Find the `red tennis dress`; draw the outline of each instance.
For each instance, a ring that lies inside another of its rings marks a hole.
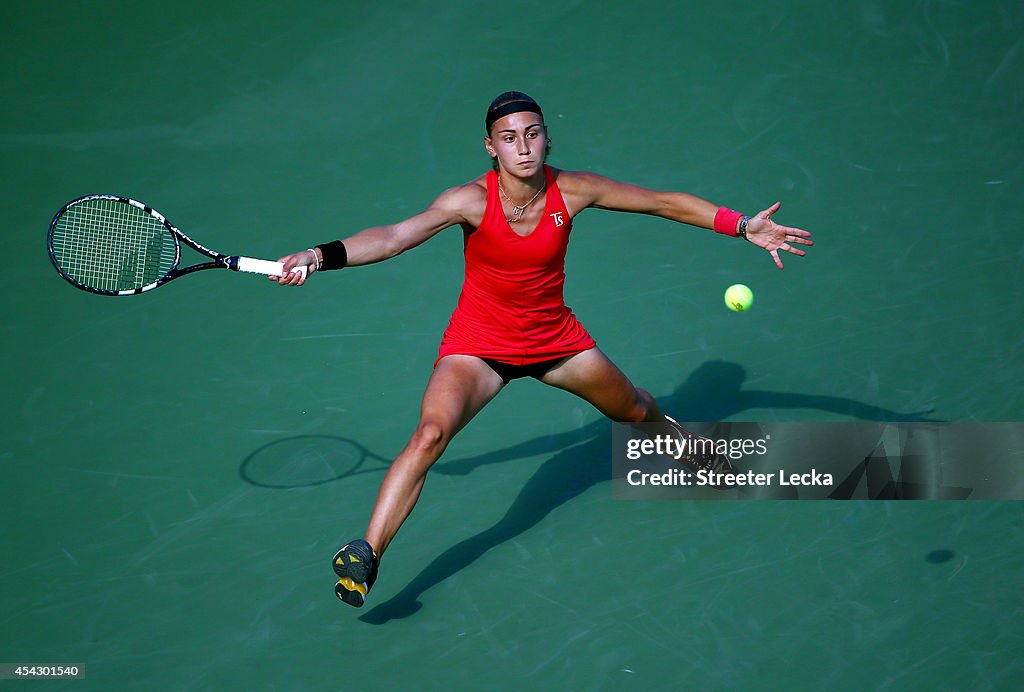
[[[514,365],[526,365],[573,355],[596,346],[594,341],[564,302],[564,261],[572,222],[551,169],[545,165],[544,172],[547,183],[544,211],[539,224],[529,235],[522,236],[513,231],[506,219],[499,196],[496,171],[489,171],[486,177],[487,203],[481,226],[464,234],[465,276],[460,298],[441,342],[438,359],[454,354],[479,356]]]

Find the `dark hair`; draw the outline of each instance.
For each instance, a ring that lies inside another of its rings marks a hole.
[[[538,103],[531,97],[523,92],[517,91],[507,91],[493,99],[487,110],[485,118],[485,129],[487,136],[491,137],[491,128],[496,121],[510,114],[524,111],[537,113],[541,118],[545,133],[547,129],[543,113]],[[550,137],[546,141],[545,160],[550,152],[551,144]],[[492,157],[492,169],[498,170],[497,157]]]
[[[544,117],[541,108],[533,98],[521,91],[509,91],[501,94],[494,99],[488,107],[485,119],[485,131],[489,138],[492,125],[499,119],[513,113],[527,111],[537,113],[543,121]]]

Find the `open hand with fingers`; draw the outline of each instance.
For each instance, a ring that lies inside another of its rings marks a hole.
[[[793,244],[813,246],[810,232],[800,229],[779,225],[770,217],[781,208],[781,202],[777,202],[770,207],[751,217],[747,225],[746,234],[747,240],[769,252],[779,269],[783,269],[783,264],[779,257],[779,249],[803,257],[806,253],[801,249],[793,246]]]

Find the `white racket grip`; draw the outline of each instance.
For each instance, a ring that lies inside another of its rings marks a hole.
[[[243,257],[238,257],[238,271],[250,273],[255,273],[273,276],[285,276],[283,263],[265,260]],[[300,265],[293,268],[292,271],[301,274],[304,279],[308,268],[304,265]]]

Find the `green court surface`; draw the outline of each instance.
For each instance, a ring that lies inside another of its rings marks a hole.
[[[1018,2],[526,2],[518,3],[176,3],[25,3],[4,10],[2,83],[3,227],[11,246],[3,279],[4,381],[0,549],[0,663],[81,663],[85,679],[51,683],[61,689],[1017,689],[1024,683],[1022,610],[1024,514],[1020,502],[619,501],[609,488],[611,424],[577,399],[529,380],[513,383],[453,443],[429,477],[421,502],[388,552],[367,606],[357,611],[335,601],[330,558],[342,543],[363,533],[385,467],[407,439],[461,280],[461,233],[455,228],[391,262],[314,277],[304,289],[282,289],[258,277],[205,271],[136,298],[103,298],[75,290],[51,271],[43,239],[52,214],[70,198],[96,191],[148,201],[188,234],[217,250],[272,258],[418,212],[441,191],[484,172],[483,115],[501,90],[524,89],[544,106],[557,167],[591,170],[648,187],[683,190],[752,214],[781,199],[780,222],[812,230],[817,245],[778,272],[768,256],[743,242],[652,218],[589,210],[577,218],[567,265],[567,300],[607,354],[681,421],[1023,421],[1024,7]],[[721,293],[737,281],[753,287],[757,302],[745,315],[726,311]]]

